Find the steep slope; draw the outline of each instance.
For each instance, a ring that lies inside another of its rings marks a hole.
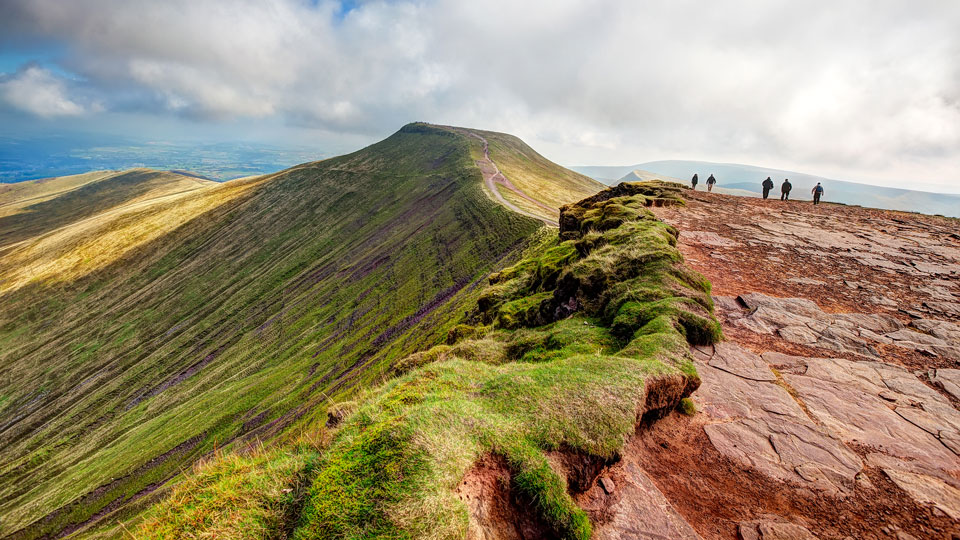
[[[30,181],[0,186],[0,253],[6,246],[23,240],[35,237],[107,211],[140,201],[172,195],[215,186],[215,182],[177,173],[144,169],[134,169],[117,173],[101,172],[72,176]]]
[[[606,523],[618,513],[611,508],[582,509],[583,495],[617,458],[638,424],[670,412],[699,384],[688,347],[710,345],[722,337],[713,316],[709,282],[685,267],[675,246],[677,231],[654,217],[647,207],[682,203],[677,184],[648,183],[617,186],[561,210],[560,231],[543,230],[518,264],[493,274],[469,316],[449,333],[446,343],[407,357],[394,367],[399,376],[366,396],[347,417],[322,455],[302,448],[263,452],[249,458],[232,455],[219,459],[182,484],[135,530],[142,538],[223,537],[368,538],[591,538],[591,532],[610,533]],[[284,492],[301,492],[306,500],[302,510]],[[305,461],[308,473],[298,479],[290,467]],[[623,515],[631,519],[653,518],[658,510],[652,507],[642,516]],[[224,502],[235,492],[235,505]]]
[[[10,292],[32,284],[51,286],[68,283],[108,266],[136,249],[162,237],[207,211],[218,207],[245,193],[267,180],[264,176],[239,180],[224,184],[203,181],[199,186],[193,179],[178,175],[169,182],[163,182],[155,189],[149,189],[142,195],[114,206],[101,204],[95,199],[94,207],[102,207],[100,211],[82,205],[75,208],[73,213],[87,216],[47,231],[43,231],[0,250],[0,293]],[[19,233],[29,233],[34,224],[30,219],[31,214],[18,214],[11,217],[26,225]],[[155,178],[151,173],[132,172],[119,175]],[[118,199],[119,195],[106,188],[107,199]],[[46,219],[47,225],[65,221],[55,217]],[[128,191],[125,186],[110,185],[121,191]],[[36,225],[42,225],[44,220],[41,216]],[[50,206],[44,202],[40,207]]]
[[[38,258],[51,257],[35,270],[18,276],[9,252],[2,257],[2,283],[17,282],[0,295],[0,480],[0,534],[15,538],[34,538],[82,530],[123,512],[198,458],[231,441],[272,437],[293,426],[323,418],[329,399],[351,395],[361,386],[380,380],[397,358],[442,339],[460,312],[476,298],[478,280],[519,247],[542,223],[507,210],[485,195],[477,158],[483,143],[454,129],[412,123],[386,140],[349,155],[300,166],[273,175],[199,189],[167,203],[145,204],[132,212],[99,212],[86,232],[64,232],[56,253],[46,244],[53,235],[40,234],[28,240]],[[527,186],[556,184],[559,192],[578,192],[564,184],[569,172],[539,160],[533,172],[522,167],[533,152],[515,141],[490,156],[527,179]],[[115,231],[106,265],[99,253],[105,230]],[[157,229],[175,214],[174,227]],[[148,231],[127,229],[146,222]],[[67,266],[73,271],[42,273]]]

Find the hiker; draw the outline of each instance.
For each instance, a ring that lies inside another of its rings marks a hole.
[[[813,196],[813,201],[814,205],[818,205],[821,197],[824,191],[824,190],[819,181],[816,186],[813,188],[811,192]]]
[[[698,174],[695,173],[692,178],[691,181],[691,185],[693,190],[695,190],[699,180],[698,179]]]
[[[768,176],[766,180],[764,180],[762,184],[763,192],[763,199],[767,199],[770,191],[774,186],[772,179]]]
[[[711,173],[706,182],[708,192],[712,191],[713,187],[717,182],[713,175]]]
[[[781,201],[789,200],[789,195],[792,188],[792,184],[790,183],[788,179],[785,179],[781,187]]]

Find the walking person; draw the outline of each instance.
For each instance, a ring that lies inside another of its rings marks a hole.
[[[824,192],[824,190],[819,181],[816,186],[812,190],[811,192],[813,196],[813,204],[818,205],[821,197]]]
[[[713,175],[711,173],[706,182],[708,192],[712,191],[713,187],[717,182]]]
[[[768,177],[762,182],[763,194],[763,199],[767,199],[771,190],[773,189],[774,185],[772,178]]]
[[[698,174],[695,173],[692,178],[691,181],[691,185],[693,190],[696,190],[696,187],[699,181],[698,178]]]
[[[789,195],[792,188],[792,184],[790,183],[788,179],[785,179],[781,186],[781,201],[789,200]]]

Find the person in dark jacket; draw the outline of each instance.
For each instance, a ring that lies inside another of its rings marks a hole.
[[[816,186],[813,188],[811,192],[813,196],[813,201],[814,205],[818,205],[821,197],[824,191],[824,190],[819,181]]]
[[[717,182],[713,175],[711,174],[708,178],[706,182],[708,191],[712,191],[713,187]]]
[[[695,173],[692,178],[691,181],[691,185],[693,190],[695,190],[699,180],[698,179],[698,174]]]
[[[763,199],[767,199],[770,191],[775,186],[771,178],[767,176],[767,179],[763,181],[762,185],[763,191]]]
[[[781,187],[781,200],[784,201],[789,200],[789,195],[792,188],[792,184],[790,183],[788,179],[785,179]]]

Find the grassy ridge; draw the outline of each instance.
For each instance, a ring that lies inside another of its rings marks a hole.
[[[234,187],[231,195],[196,203],[170,230],[140,231],[135,225],[155,223],[134,214],[109,222],[141,239],[132,245],[117,237],[117,254],[102,266],[83,261],[67,279],[28,280],[0,296],[0,513],[0,534],[25,539],[86,527],[147,493],[220,444],[242,437],[272,437],[286,429],[324,418],[327,403],[382,380],[395,360],[440,340],[480,292],[475,283],[541,225],[497,206],[484,195],[472,155],[480,143],[448,130],[416,123],[377,144],[350,155],[301,166]],[[205,191],[165,208],[158,217],[208,195]],[[70,240],[55,265],[71,257]],[[7,266],[0,279],[8,280],[14,268]]]
[[[214,462],[180,485],[134,532],[138,537],[159,539],[218,535],[247,538],[464,538],[469,528],[483,527],[484,512],[474,513],[456,491],[472,466],[488,455],[501,456],[509,469],[511,495],[525,506],[514,511],[533,513],[545,537],[587,539],[593,526],[570,494],[586,488],[553,467],[547,454],[561,452],[607,463],[616,456],[642,416],[691,405],[681,400],[700,384],[689,355],[689,344],[707,344],[721,339],[720,327],[713,317],[709,283],[685,266],[675,246],[677,232],[645,210],[649,204],[680,204],[679,185],[648,183],[615,187],[563,210],[560,232],[542,229],[517,265],[492,274],[465,322],[450,329],[445,343],[405,357],[393,367],[398,377],[335,410],[351,411],[322,454],[314,446],[288,445],[247,457],[232,455]],[[296,460],[310,463],[298,477],[285,466]],[[231,513],[224,513],[225,500],[238,500]]]
[[[362,538],[464,538],[473,518],[455,492],[470,467],[487,454],[503,455],[511,470],[511,490],[536,513],[547,537],[589,539],[592,529],[587,517],[570,496],[571,483],[550,466],[546,452],[561,451],[607,460],[615,457],[644,413],[674,407],[700,384],[688,352],[689,344],[710,344],[722,338],[719,325],[713,318],[709,282],[685,267],[675,246],[677,232],[643,208],[649,204],[679,203],[680,185],[638,184],[612,189],[564,210],[559,235],[548,236],[517,265],[490,276],[490,285],[481,296],[471,325],[457,326],[446,344],[407,358],[400,367],[414,370],[374,392],[349,419],[321,460],[295,535],[299,539]]]

